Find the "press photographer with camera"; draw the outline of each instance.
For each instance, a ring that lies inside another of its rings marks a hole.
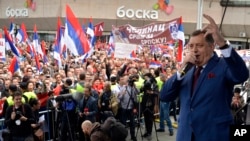
[[[31,107],[27,104],[23,104],[22,101],[22,94],[20,91],[16,91],[15,93],[14,91],[13,97],[14,105],[9,106],[6,111],[5,118],[5,123],[10,131],[11,140],[14,141],[24,141],[29,139],[33,140],[33,131],[31,125],[32,124],[36,123],[35,122],[33,114]]]
[[[115,95],[111,90],[111,83],[108,81],[107,80],[104,84],[104,88],[103,92],[99,95],[98,104],[99,109],[101,114],[100,116],[102,124],[108,117],[112,116],[115,116],[117,114],[118,108],[118,104],[117,99]]]
[[[152,74],[153,73],[147,73],[145,74],[144,75],[144,79],[145,79],[143,87],[141,88],[141,92],[143,93],[141,105],[141,109],[142,113],[144,116],[144,118],[146,130],[145,135],[144,133],[143,137],[151,137],[152,130],[153,126],[154,116],[154,110],[155,102],[157,99],[158,94],[159,96],[159,91],[156,79],[154,77]]]
[[[134,116],[137,112],[137,108],[136,110],[137,104],[137,95],[139,94],[139,90],[136,88],[134,83],[138,80],[139,76],[137,75],[132,75],[128,76],[124,76],[124,79],[128,81],[125,82],[127,82],[126,86],[121,88],[121,90],[118,94],[118,98],[120,102],[121,110],[121,115],[123,115],[120,120],[125,126],[127,120],[131,121],[129,123],[131,139],[134,141],[137,141],[135,134],[135,121]]]

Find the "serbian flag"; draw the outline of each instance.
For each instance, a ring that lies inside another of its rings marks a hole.
[[[111,32],[109,39],[109,45],[108,52],[108,56],[111,56],[113,59],[114,55],[115,48],[114,39],[113,32]]]
[[[95,36],[102,36],[102,34],[104,29],[103,28],[104,26],[104,22],[103,22],[96,24],[94,27],[94,32]]]
[[[89,35],[91,36],[89,37],[94,37],[94,31],[93,27],[92,18],[90,18],[90,19],[86,33]]]
[[[9,34],[6,28],[4,28],[4,32],[6,45],[6,49],[8,49],[9,48],[14,54],[15,55],[19,57],[20,55],[20,54],[17,48],[13,43]]]
[[[15,25],[12,20],[9,27],[9,34],[11,38],[11,41],[14,42],[15,40],[14,41],[15,37]]]
[[[39,55],[41,55],[42,59],[44,55],[42,51],[41,46],[39,44],[38,40],[38,36],[37,32],[36,25],[34,25],[34,31],[33,42],[32,49],[34,52],[34,56],[37,70],[40,72],[41,72],[40,62],[39,59]]]
[[[15,24],[11,21],[9,28],[9,33],[10,35],[14,34],[15,28]]]
[[[57,26],[57,30],[55,44],[54,51],[53,55],[54,53],[54,57],[57,61],[59,67],[61,67],[62,63],[61,64],[62,60],[61,62],[61,54],[60,56],[61,52],[62,49],[61,48],[60,42],[61,44],[61,30],[62,32],[61,27],[61,22],[59,18],[58,17]]]
[[[47,63],[48,61],[48,59],[46,55],[46,48],[45,50],[46,44],[44,40],[43,39],[41,43],[41,47],[43,54],[43,59],[44,63]]]
[[[37,70],[40,72],[41,72],[40,61],[39,62],[39,57],[36,52],[34,56],[35,57],[35,61]],[[34,49],[34,48],[33,47],[33,49]]]
[[[180,17],[180,20],[178,28],[178,33],[177,37],[178,41],[178,48],[176,60],[179,62],[182,62],[183,53],[183,49],[185,42],[184,30],[182,22],[182,17]]]
[[[91,48],[94,48],[94,46],[96,39],[93,25],[92,20],[92,18],[91,18],[86,32],[91,38],[90,37]]]
[[[43,59],[44,54],[39,43],[37,29],[36,25],[34,25],[34,31],[33,40],[33,44],[35,51],[36,52],[40,55],[41,55]]]
[[[16,71],[18,71],[19,67],[17,58],[16,57],[15,55],[12,60],[8,69],[13,75]]]
[[[92,20],[92,18],[90,18],[90,21],[86,32],[90,37],[90,42],[89,40],[91,47],[89,52],[87,52],[87,56],[86,54],[84,58],[91,56],[94,50],[94,46],[96,41],[96,38],[93,25]]]
[[[35,51],[32,44],[30,40],[27,40],[27,51],[31,56],[31,58],[34,58],[35,54]]]
[[[133,50],[130,55],[130,58],[136,58],[136,55],[135,50]]]
[[[27,41],[28,37],[26,30],[25,24],[23,23],[22,23],[20,28],[17,33],[16,38],[16,39],[18,43],[25,42]]]
[[[157,61],[154,60],[149,63],[149,68],[156,68],[161,67],[161,63],[160,62],[156,60]]]
[[[24,33],[21,28],[18,30],[18,32],[16,36],[17,43],[25,42],[24,41]]]
[[[89,51],[90,50],[90,46],[87,38],[74,14],[71,9],[67,4],[66,7],[66,14],[65,31],[65,35],[64,33],[65,39],[65,43],[67,47],[71,52],[74,55],[79,56],[83,55]]]

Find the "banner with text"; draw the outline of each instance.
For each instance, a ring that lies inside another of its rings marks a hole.
[[[136,45],[132,44],[120,43],[115,43],[115,50],[114,57],[117,58],[121,58],[126,59],[124,58],[130,59],[130,56],[133,51],[136,50]]]
[[[180,23],[181,25],[181,18],[176,18],[176,19],[169,21],[158,23],[153,23],[146,25],[142,27],[134,27],[128,24],[121,26],[117,27],[113,27],[112,31],[114,36],[114,42],[128,43],[132,44],[143,45],[148,45],[165,44],[169,42],[170,41],[177,40],[178,38],[178,29]]]
[[[0,38],[0,59],[5,59],[5,39],[4,38]]]

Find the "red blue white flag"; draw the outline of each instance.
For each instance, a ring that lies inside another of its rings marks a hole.
[[[8,69],[13,75],[16,71],[18,71],[19,67],[18,61],[16,56],[14,56],[12,60]]]
[[[7,51],[9,48],[13,53],[13,54],[19,57],[20,57],[20,55],[19,51],[12,41],[10,36],[6,28],[4,28],[4,33],[6,45],[5,43]]]
[[[177,36],[178,42],[178,50],[176,58],[178,62],[182,62],[183,54],[183,50],[185,43],[185,39],[184,30],[182,22],[182,17],[180,17],[180,20],[178,28],[178,32]]]
[[[71,9],[67,4],[66,6],[66,14],[65,31],[65,43],[67,47],[71,52],[74,55],[79,56],[83,55],[89,51],[90,50],[90,46],[87,38],[74,14]]]

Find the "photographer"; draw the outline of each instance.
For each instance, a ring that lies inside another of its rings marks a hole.
[[[144,116],[145,123],[146,129],[146,131],[143,137],[150,137],[152,132],[153,123],[154,117],[154,108],[156,99],[159,93],[158,86],[157,87],[157,82],[154,77],[151,73],[146,73],[144,76],[144,80],[145,78],[143,89],[142,87],[141,92],[143,92],[143,95],[141,105],[141,110]]]
[[[103,122],[110,116],[115,116],[117,113],[118,108],[118,104],[117,99],[114,93],[112,93],[111,88],[111,83],[108,81],[107,80],[104,84],[104,89],[103,93],[100,94],[98,101],[98,106],[100,110],[101,114],[101,122]]]
[[[121,108],[121,115],[123,115],[120,120],[125,126],[127,120],[131,121],[129,123],[131,139],[134,141],[136,141],[137,140],[135,134],[135,127],[134,114],[137,113],[137,108],[136,110],[137,102],[137,94],[139,94],[139,92],[137,88],[135,86],[134,82],[138,80],[138,75],[131,75],[128,79],[127,76],[124,76],[124,79],[127,80],[128,80],[126,86],[121,88],[121,90],[118,94],[118,99],[120,100]]]
[[[6,111],[5,118],[5,123],[9,129],[11,134],[12,140],[13,141],[24,141],[29,139],[33,140],[33,131],[31,125],[31,124],[35,123],[34,117],[33,114],[31,107],[27,104],[23,104],[22,101],[22,93],[19,91],[15,91],[13,95],[13,97],[14,105],[9,106]]]

